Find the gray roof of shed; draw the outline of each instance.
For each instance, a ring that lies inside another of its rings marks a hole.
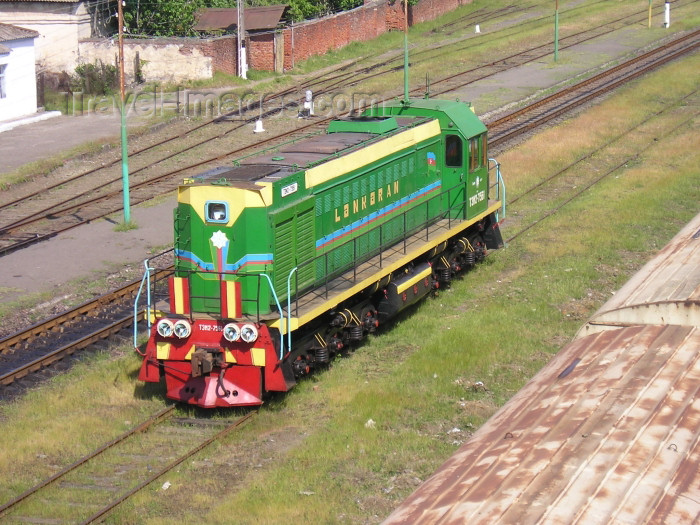
[[[39,36],[38,32],[33,30],[27,29],[12,25],[3,23],[0,23],[0,42],[5,42],[28,38],[35,38]]]
[[[238,10],[235,8],[207,8],[197,12],[197,21],[193,29],[200,31],[233,31],[237,28],[238,18]],[[274,6],[252,7],[244,8],[244,27],[246,31],[266,30],[275,29],[279,24],[287,5],[272,5]]]

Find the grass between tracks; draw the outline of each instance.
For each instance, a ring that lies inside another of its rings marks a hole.
[[[292,393],[273,399],[247,428],[205,451],[116,510],[107,522],[165,524],[174,521],[216,523],[375,523],[380,521],[526,382],[575,333],[585,319],[700,210],[700,154],[697,150],[697,92],[684,102],[677,102],[697,90],[700,56],[696,55],[665,68],[576,118],[538,136],[500,158],[511,198],[600,145],[607,149],[595,155],[597,164],[580,165],[563,175],[574,185],[578,170],[603,170],[629,158],[629,162],[562,210],[511,243],[435,299],[426,301],[348,357],[335,360],[331,367],[299,385]],[[144,418],[163,404],[162,389],[136,383],[139,360],[126,349],[122,354],[100,354],[0,410],[4,430],[0,435],[0,503],[5,501]],[[547,209],[547,202],[524,198],[510,208],[503,235],[509,237],[523,216]],[[667,105],[674,108],[644,122]]]

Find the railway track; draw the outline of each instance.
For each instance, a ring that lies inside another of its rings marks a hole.
[[[497,153],[510,141],[516,138],[522,138],[523,134],[539,128],[543,125],[561,116],[571,114],[584,105],[643,75],[680,57],[693,52],[700,47],[700,31],[696,31],[682,37],[627,61],[601,73],[555,93],[487,124],[489,128],[489,143],[492,152]]]
[[[133,328],[134,311],[133,303],[141,281],[135,281],[106,294],[96,298],[0,340],[0,399],[6,399],[24,391],[27,384],[22,380],[57,363],[68,359],[81,351],[94,348],[98,343],[110,341],[116,337],[126,338],[132,336],[128,331]],[[173,272],[170,268],[172,263],[169,252],[165,252],[161,257],[157,257],[163,264],[163,269],[157,272],[157,279],[164,279]]]
[[[634,166],[648,149],[656,147],[663,139],[673,134],[679,129],[689,125],[699,116],[697,110],[687,109],[687,118],[678,125],[670,129],[664,130],[657,129],[650,135],[644,131],[646,125],[681,107],[693,108],[697,103],[698,90],[659,111],[602,146],[583,155],[540,181],[508,201],[509,213],[508,219],[510,236],[504,240],[509,243],[519,238],[533,228],[538,226],[567,206],[583,196],[596,186],[613,176],[617,175],[628,166]],[[648,138],[648,142],[638,149],[614,156],[608,151],[616,149],[625,149],[624,144],[635,133]],[[548,203],[545,210],[535,204],[544,201]]]
[[[89,523],[99,520],[138,491],[159,479],[162,475],[215,440],[223,437],[236,427],[230,429],[218,427],[207,420],[177,420],[169,413],[161,417],[173,424],[147,422],[132,429],[123,440],[124,445],[109,443],[87,456],[85,461],[76,462],[9,502],[0,507],[0,517],[9,521],[38,522],[55,518],[59,515],[67,521]],[[554,195],[548,190],[546,197],[552,200],[552,208],[545,213],[537,216],[537,209],[525,214],[523,205],[516,208],[518,231],[507,240],[511,242],[567,205],[635,159],[638,152],[621,158],[614,167],[585,180],[578,178],[573,189],[568,171],[594,160],[595,156],[604,152],[600,150],[590,154],[574,163],[550,178],[509,201],[510,206],[527,198],[537,200],[545,196],[537,190],[543,188],[545,182],[551,183],[558,176],[560,180]],[[182,454],[170,462],[166,461],[158,469],[154,468],[148,454],[132,453],[128,447],[141,448],[146,441],[138,439],[137,435],[145,433],[150,434],[163,433],[167,442],[160,442],[154,439],[153,454],[160,457],[158,451],[173,449],[172,436],[189,435],[175,445],[183,450]],[[90,492],[92,500],[95,493],[106,493],[106,498],[98,503],[87,504],[82,501],[85,490]],[[19,342],[12,345],[16,352],[36,335],[19,337]],[[54,323],[53,333],[70,330],[70,324]],[[124,467],[113,467],[117,460],[125,459]],[[109,474],[105,474],[105,465],[111,465]],[[103,486],[118,487],[118,493]],[[208,433],[203,445],[201,433]],[[187,441],[195,433],[201,437]],[[596,169],[582,170],[594,174]],[[92,307],[82,309],[89,313]],[[148,466],[154,471],[147,474]],[[147,464],[139,462],[145,457]]]
[[[218,420],[210,418],[177,418],[175,406],[169,406],[112,440],[106,443],[0,506],[0,519],[7,522],[28,523],[92,523],[102,520],[115,508],[211,444],[223,438],[252,418],[257,412],[249,411],[243,416],[226,420]]]
[[[131,325],[131,303],[123,298],[132,294],[137,283],[133,283],[127,287],[130,292],[117,292],[121,297],[121,308],[113,307],[114,314],[99,304],[114,304],[118,301],[105,297],[90,302],[67,314],[65,319],[74,319],[81,316],[81,322],[73,321],[74,325],[67,333],[76,334],[65,345],[55,337],[56,326],[67,326],[61,316],[30,328],[27,333],[16,334],[0,341],[0,352],[2,356],[0,363],[0,385],[10,385],[20,378],[39,370],[100,340],[104,340]],[[618,66],[611,71],[603,73],[532,104],[527,107],[500,118],[489,124],[490,144],[503,149],[508,141],[518,139],[566,113],[577,109],[584,103],[605,94],[611,89],[635,78],[683,54],[697,49],[700,32],[695,32]],[[266,138],[263,143],[279,144],[282,140],[293,140],[299,129],[285,134]],[[319,126],[319,121],[306,125],[301,133],[307,133],[312,127]],[[24,345],[25,352],[12,351]],[[38,333],[46,334],[39,339]],[[172,179],[173,189],[177,183]],[[105,315],[95,315],[102,311]],[[163,264],[164,269],[170,264]],[[58,343],[61,348],[55,349]],[[586,184],[579,184],[579,188]]]
[[[77,226],[120,211],[122,207],[121,174],[116,171],[118,158],[107,165],[94,168],[67,180],[62,180],[53,187],[44,188],[0,206],[0,256],[52,237]],[[186,132],[132,152],[132,157],[137,159],[131,172],[131,203],[138,204],[173,190],[183,178],[259,148],[261,144],[280,144],[297,136],[320,129],[328,119],[303,124],[297,128],[259,141],[248,136],[248,144],[231,149],[227,144],[224,153],[218,152],[195,162],[184,162],[180,157],[186,151],[216,142],[227,141],[236,132],[260,116],[260,104],[253,104],[249,109],[255,116],[227,122],[223,119],[215,119],[196,126]],[[498,60],[491,64],[434,81],[433,86],[444,85],[436,94],[454,91],[474,81],[540,58],[550,52],[546,44]],[[602,31],[610,31],[626,23],[636,23],[641,11],[562,39],[562,49],[599,36]],[[347,78],[345,72],[311,79],[305,87],[321,86],[321,93],[337,86],[336,82]],[[176,149],[154,160],[150,157],[141,159],[141,155],[166,146],[174,141],[181,143]],[[394,68],[386,63],[367,67],[367,72],[381,66],[381,71],[369,73],[364,79],[391,72]],[[216,127],[216,123],[229,127],[217,131],[213,137],[200,138],[195,135],[205,128]],[[77,190],[70,185],[78,179],[84,179],[88,175],[96,180],[87,189]],[[291,105],[280,101],[280,105],[267,110],[264,115],[279,114]],[[285,101],[292,91],[284,90],[267,99],[274,105],[273,100]],[[512,14],[512,9],[480,14],[493,20],[494,16]],[[353,70],[351,84],[361,81],[363,75]],[[53,190],[58,191],[69,193],[68,199],[53,195]],[[467,17],[461,22],[470,24],[480,18]],[[417,52],[414,57],[423,53],[434,53],[435,49]]]

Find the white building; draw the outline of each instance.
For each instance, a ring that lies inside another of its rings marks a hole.
[[[37,107],[36,74],[34,40],[40,35],[35,31],[6,24],[0,23],[0,121],[8,120],[36,113]]]
[[[0,0],[0,22],[38,31],[39,36],[36,42],[36,61],[40,71],[65,72],[72,73],[79,62],[78,40],[95,36],[104,32],[105,22],[111,15],[111,9],[116,9],[116,4],[112,2],[93,2],[69,0]]]

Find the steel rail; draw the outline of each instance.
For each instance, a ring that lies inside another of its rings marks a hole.
[[[137,291],[140,284],[140,279],[127,284],[119,288],[101,296],[86,302],[72,309],[54,316],[46,320],[38,322],[23,330],[0,339],[0,354],[6,353],[16,346],[29,341],[42,334],[47,333],[68,322],[95,312],[96,310],[115,303],[132,295]],[[170,269],[161,269],[156,274],[156,278],[162,278],[173,271]]]
[[[489,128],[495,128],[517,119],[525,117],[531,114],[537,109],[574,94],[595,83],[600,82],[611,76],[622,72],[645,60],[653,59],[654,61],[626,74],[614,82],[596,88],[591,92],[579,97],[572,99],[546,115],[546,120],[551,120],[569,111],[574,107],[594,99],[648,72],[677,58],[693,51],[700,46],[700,41],[697,40],[700,35],[700,29],[675,41],[650,51],[631,60],[535,102],[526,107],[509,114],[489,124]],[[541,125],[543,118],[537,118],[510,131],[489,139],[490,145],[497,145],[525,130],[535,128]],[[687,46],[668,55],[656,56],[690,40],[696,39]]]
[[[544,213],[541,217],[524,227],[504,241],[508,244],[523,234],[558,212],[597,184],[627,165],[636,160],[641,156],[644,150],[628,157],[614,166],[608,169],[588,183],[583,185],[558,205]],[[693,115],[685,120],[666,133],[664,136],[668,136],[694,120],[697,115]],[[557,172],[554,177],[559,175],[583,161],[588,159],[591,155],[587,155],[578,159],[565,168]],[[543,185],[539,183],[532,188],[538,188]],[[525,194],[531,193],[532,189],[526,191]],[[661,112],[652,116],[652,118],[658,116]],[[513,200],[519,200],[520,196]],[[553,177],[547,179],[549,182]],[[656,136],[654,143],[658,138]]]
[[[122,193],[120,189],[61,209],[61,205],[71,201],[75,196],[70,199],[31,214],[0,229],[0,233],[10,233],[12,229],[31,224],[50,216],[53,220],[57,214],[65,215],[89,204],[93,204],[114,198]],[[230,151],[178,169],[159,176],[133,185],[132,190],[144,188],[187,170],[197,168],[212,162],[220,161],[227,157],[238,155],[244,151],[258,147],[260,144],[264,144],[319,125],[328,121],[330,117],[299,128],[267,139],[259,143]],[[43,234],[37,234],[23,239],[19,242],[0,248],[0,256],[35,243],[51,238],[60,232],[69,230],[76,226],[118,211],[122,208],[115,205],[107,211],[102,210],[94,217],[82,219],[53,231]],[[117,183],[117,178],[90,190],[92,191]],[[150,194],[140,199],[134,199],[135,205],[150,199],[154,196]],[[231,129],[216,137],[202,141],[198,145],[223,136],[235,130]],[[464,72],[434,82],[438,83],[463,74]],[[281,108],[272,109],[267,113],[273,113],[284,110]],[[510,57],[527,54],[530,50]],[[165,158],[169,158],[182,152],[177,152]],[[136,171],[140,171],[151,166],[145,166]],[[634,15],[629,15],[620,19],[628,18]],[[194,128],[199,129],[207,123]],[[163,194],[162,190],[157,194]],[[167,139],[163,143],[171,140]],[[180,134],[177,138],[184,135]]]
[[[171,405],[151,416],[144,422],[136,426],[109,442],[100,447],[91,453],[79,459],[47,479],[32,487],[10,501],[0,506],[0,515],[15,506],[28,497],[34,494],[79,467],[121,442],[133,435],[137,433],[142,432],[163,419],[171,416],[175,409],[175,405]]]
[[[93,523],[106,515],[113,509],[144,488],[194,455],[214,442],[222,438],[258,413],[253,411],[240,418],[236,421],[216,434],[173,461],[151,476],[146,480],[110,504],[81,523],[85,525]]]
[[[12,223],[0,227],[1,234],[19,226],[33,223],[28,219],[45,214],[49,214],[59,206],[89,193],[110,185],[118,183],[121,179],[114,179],[103,184],[81,193],[75,195],[63,202],[33,213]],[[85,175],[93,173],[101,169],[115,165],[119,161],[115,160],[61,182],[5,204],[0,205],[0,210],[44,192],[49,189],[64,185]],[[157,143],[132,152],[132,156],[149,150],[174,140],[180,139],[187,135],[212,123],[219,122],[224,118],[235,113],[231,112],[222,117],[218,117],[177,135],[168,138]],[[640,13],[633,13],[591,29],[584,30],[573,35],[569,35],[564,39],[572,39],[588,33],[595,32],[610,25],[638,15]],[[252,122],[253,118],[245,120],[240,126],[228,130],[220,135],[203,140],[193,145],[187,145],[187,150],[220,138],[238,129],[245,124]],[[50,233],[43,236],[25,239],[15,245],[12,250],[5,249],[0,251],[0,255],[39,241],[51,236]],[[504,63],[508,60],[520,56],[524,56],[536,49],[544,47],[550,44],[544,44],[530,49],[524,52],[507,57],[491,64]],[[288,88],[270,96],[269,100],[275,100],[292,92],[297,88]],[[477,70],[473,69],[466,72],[461,72],[457,74],[434,81],[433,85],[450,79]],[[173,153],[157,161],[162,162],[182,153],[184,149]],[[152,167],[152,163],[133,171],[131,175]],[[392,68],[371,75],[367,78],[387,73],[394,69]],[[279,111],[290,105],[288,104],[265,113],[267,114]],[[260,106],[255,102],[247,110],[253,111]],[[433,48],[418,53],[434,52]],[[594,38],[600,35],[596,34],[588,38]],[[78,204],[74,207],[79,207],[84,204]],[[535,60],[531,57],[528,61]],[[353,75],[357,78],[357,72]],[[231,152],[231,156],[237,152]],[[63,210],[64,214],[68,210]],[[47,216],[43,215],[40,219]],[[83,201],[87,203],[92,201]],[[67,208],[71,210],[75,208]],[[489,76],[495,73],[490,73]]]
[[[24,377],[30,373],[35,372],[52,364],[70,355],[91,345],[100,340],[103,340],[119,332],[132,324],[134,319],[132,312],[129,315],[111,323],[107,326],[102,328],[98,331],[87,335],[75,341],[69,343],[53,351],[8,372],[0,375],[0,385],[7,386],[15,381]],[[142,310],[139,315],[143,314]]]

